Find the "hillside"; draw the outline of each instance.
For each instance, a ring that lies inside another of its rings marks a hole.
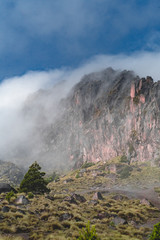
[[[160,189],[159,179],[160,173],[160,169],[155,167],[143,166],[138,167],[132,164],[132,171],[125,173],[122,170],[126,168],[127,164],[116,158],[105,164],[100,162],[93,165],[85,164],[80,168],[67,174],[62,176],[54,182],[50,182],[48,186],[51,190],[50,194],[40,195],[35,195],[30,199],[30,194],[18,193],[11,198],[10,203],[5,199],[6,193],[1,193],[0,198],[1,202],[0,207],[0,230],[1,232],[0,239],[6,240],[11,239],[23,240],[27,239],[38,240],[62,240],[66,239],[71,240],[77,239],[82,228],[86,226],[87,222],[90,221],[91,225],[95,225],[97,233],[101,240],[130,240],[128,239],[136,240],[147,239],[155,223],[159,222],[160,218],[160,201],[159,197]],[[24,196],[22,202],[15,199],[20,196]]]
[[[18,188],[25,171],[19,166],[26,166],[35,161],[39,163],[47,173],[47,181],[51,181],[48,186],[52,192],[43,195],[19,193],[14,193],[10,203],[6,199],[7,193],[1,193],[0,198],[0,231],[2,239],[35,239],[73,240],[78,238],[80,230],[90,221],[91,225],[95,225],[97,233],[101,240],[122,239],[126,240],[130,239],[135,240],[148,239],[154,224],[160,221],[160,161],[159,148],[160,136],[159,132],[160,126],[160,82],[154,83],[151,77],[141,78],[130,71],[117,71],[110,68],[84,76],[80,82],[74,86],[66,96],[62,99],[64,82],[49,90],[41,90],[28,97],[19,114],[27,124],[27,133],[21,142],[14,142],[14,147],[8,148],[8,160],[18,163],[18,168],[14,163],[0,161],[0,182],[10,183]],[[19,204],[18,196],[24,203]],[[59,174],[59,178],[55,175],[56,170]]]

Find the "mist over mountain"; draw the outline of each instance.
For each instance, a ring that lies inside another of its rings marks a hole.
[[[107,68],[102,71],[89,74],[84,76],[79,83],[74,86],[66,97],[64,94],[64,89],[67,83],[64,81],[49,90],[40,90],[31,95],[27,98],[19,112],[17,126],[22,133],[2,151],[3,158],[1,159],[27,166],[36,160],[41,163],[45,169],[68,168],[72,168],[80,165],[86,161],[90,161],[94,162],[101,161],[106,161],[116,156],[125,155],[128,162],[136,161],[140,163],[150,161],[153,165],[159,161],[160,125],[160,93],[160,82],[153,82],[152,77],[141,78],[131,71],[116,71],[111,68]]]

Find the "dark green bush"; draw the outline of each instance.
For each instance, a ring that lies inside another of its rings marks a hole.
[[[45,174],[44,172],[40,172],[41,168],[37,162],[35,162],[30,166],[28,171],[25,175],[23,180],[22,181],[20,185],[20,187],[19,191],[22,192],[26,192],[26,193],[30,192],[38,194],[44,194],[45,192],[49,192],[49,189],[47,187],[47,183],[44,178],[43,178]]]
[[[120,161],[120,162],[124,163],[128,163],[128,160],[126,155],[122,155]]]
[[[91,228],[90,223],[89,221],[85,228],[84,227],[80,233],[80,237],[79,235],[78,240],[100,240],[100,239],[97,235],[95,228],[95,226],[92,226]]]
[[[28,193],[28,198],[30,199],[34,198],[34,194],[31,192]]]
[[[133,170],[131,166],[126,165],[122,167],[121,168],[118,172],[119,173],[119,177],[122,179],[124,179],[130,176],[131,175],[131,171]]]
[[[149,238],[149,240],[160,240],[160,221],[159,223],[155,224],[152,232]]]

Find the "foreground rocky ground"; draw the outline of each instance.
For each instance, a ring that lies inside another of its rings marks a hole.
[[[90,221],[91,225],[95,225],[98,235],[102,240],[121,239],[125,240],[129,239],[133,240],[147,239],[151,231],[154,224],[160,221],[160,201],[159,196],[160,188],[160,169],[156,167],[152,167],[146,164],[139,166],[133,165],[131,166],[123,162],[124,158],[114,158],[111,162],[105,163],[98,163],[92,166],[88,164],[83,165],[80,169],[71,172],[61,176],[59,180],[55,182],[51,182],[47,185],[51,190],[49,194],[43,195],[36,195],[32,198],[24,194],[16,194],[11,199],[10,204],[5,198],[7,193],[1,193],[0,198],[0,239],[44,239],[49,240],[77,239],[82,228],[86,226],[87,222]],[[17,200],[17,198],[24,195]]]

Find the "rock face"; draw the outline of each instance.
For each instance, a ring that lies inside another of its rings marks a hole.
[[[65,214],[61,214],[59,218],[59,221],[70,220],[72,219],[73,215],[68,213],[63,213]]]
[[[107,69],[101,72],[88,75],[83,78],[73,89],[66,101],[63,101],[64,112],[62,117],[52,126],[47,137],[49,144],[49,149],[53,149],[53,156],[57,156],[61,159],[70,160],[70,163],[78,166],[81,162],[88,161],[96,162],[99,161],[104,161],[119,155],[126,155],[129,162],[137,161],[140,162],[151,161],[153,164],[157,161],[159,165],[160,157],[159,147],[160,141],[160,82],[153,83],[152,77],[139,79],[134,73],[129,71],[117,72],[111,69]]]
[[[23,178],[24,174],[25,171],[21,168],[20,168],[14,164],[9,162],[5,162],[0,160],[0,183],[4,183],[4,182],[6,183],[17,184],[21,182]]]
[[[107,160],[116,156],[125,154],[129,162],[136,161],[142,162],[158,160],[160,158],[159,153],[158,146],[160,142],[159,132],[160,120],[159,107],[160,109],[160,82],[154,83],[151,77],[141,79],[137,77],[131,72],[126,71],[119,73],[116,72],[111,69],[108,69],[103,72],[86,76],[80,83],[76,85],[68,101],[68,106],[65,114],[68,128],[70,132],[68,140],[68,148],[70,151],[70,159],[75,160],[90,161],[94,162]]]
[[[68,168],[81,165],[85,161],[97,162],[98,161],[106,161],[116,156],[125,155],[128,162],[132,162],[136,161],[141,163],[149,160],[153,164],[160,164],[160,153],[159,149],[160,141],[160,82],[153,83],[152,77],[140,78],[130,71],[117,72],[110,68],[97,73],[87,75],[73,88],[68,97],[60,101],[56,118],[47,121],[44,116],[46,116],[44,107],[43,109],[40,104],[36,107],[41,109],[41,121],[38,125],[38,133],[31,135],[33,136],[37,135],[37,139],[41,139],[40,144],[40,148],[36,156],[41,163],[50,168],[56,164],[58,166],[63,164]],[[32,100],[25,113],[29,118],[32,106]],[[51,106],[50,113],[55,110]],[[34,98],[34,103],[37,101]],[[49,97],[51,100],[51,93]]]

